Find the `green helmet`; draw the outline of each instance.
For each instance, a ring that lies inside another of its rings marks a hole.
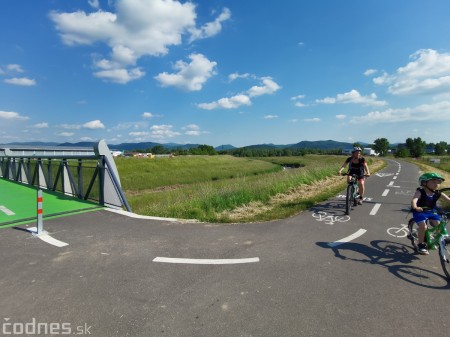
[[[438,179],[442,181],[446,181],[445,180],[440,174],[432,172],[422,174],[419,178],[419,185],[421,186],[423,182],[425,182],[434,179]]]

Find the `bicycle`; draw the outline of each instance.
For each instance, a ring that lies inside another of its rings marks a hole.
[[[450,281],[450,236],[446,227],[447,223],[450,219],[450,212],[438,211],[438,213],[441,217],[440,225],[432,226],[427,222],[427,229],[425,232],[425,240],[429,250],[436,250],[436,246],[438,247],[440,262],[443,270],[448,280]],[[417,251],[418,236],[417,231],[417,224],[415,227],[415,222],[413,218],[411,218],[408,223],[408,229],[409,233],[406,237],[411,240],[411,242],[415,250]],[[450,187],[449,188],[441,189],[441,191],[450,191]]]
[[[355,206],[357,205],[357,198],[361,197],[360,196],[359,193],[359,189],[357,175],[353,174],[352,174],[350,179],[348,182],[346,193],[346,200],[345,211],[346,215],[349,215],[351,210],[352,204]],[[342,175],[344,176],[349,175],[348,173],[343,173]],[[364,176],[367,177],[367,175]]]

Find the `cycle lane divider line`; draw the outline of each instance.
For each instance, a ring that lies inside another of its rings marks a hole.
[[[369,214],[370,215],[376,215],[378,211],[381,206],[381,203],[376,203]]]
[[[328,244],[329,247],[335,247],[349,242],[361,236],[367,232],[367,230],[363,229],[359,229],[358,231],[344,238],[333,242]]]
[[[153,262],[165,263],[182,264],[191,264],[214,265],[237,264],[250,263],[255,263],[260,261],[258,257],[253,258],[231,259],[203,259],[181,258],[156,257]]]

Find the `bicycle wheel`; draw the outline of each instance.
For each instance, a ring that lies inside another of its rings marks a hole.
[[[408,223],[408,233],[407,238],[411,240],[411,243],[416,250],[417,248],[418,236],[417,231],[417,227],[415,226],[415,222],[413,218],[411,218]]]
[[[439,255],[442,268],[448,280],[450,281],[450,237],[446,237],[448,238],[444,238],[440,239],[442,240],[440,244],[439,245]]]
[[[359,196],[359,191],[358,187],[353,186],[352,192],[353,190],[352,197],[352,201],[354,206],[358,206],[357,199]]]
[[[350,185],[348,185],[346,193],[346,215],[349,215],[351,210],[351,206],[353,195],[352,186]]]

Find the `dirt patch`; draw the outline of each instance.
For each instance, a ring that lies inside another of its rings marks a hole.
[[[163,192],[167,191],[176,190],[184,186],[185,185],[179,184],[178,185],[164,186],[157,187],[152,189],[134,190],[126,190],[125,192],[127,196],[138,196],[153,193]]]

